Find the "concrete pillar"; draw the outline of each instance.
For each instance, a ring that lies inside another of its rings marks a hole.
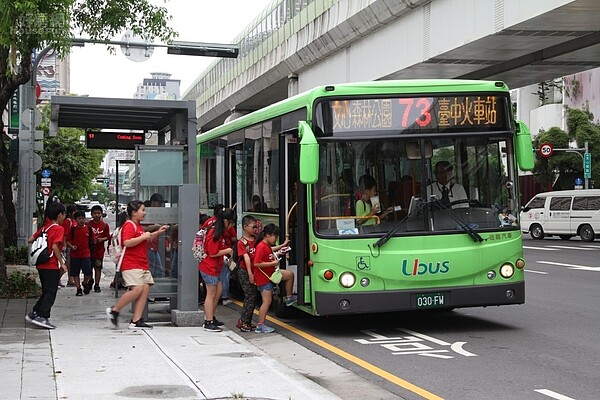
[[[288,97],[291,97],[298,94],[299,90],[298,85],[298,75],[294,73],[293,73],[289,75],[288,76]]]

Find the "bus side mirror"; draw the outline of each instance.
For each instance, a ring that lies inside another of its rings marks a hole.
[[[313,184],[318,181],[319,159],[319,146],[314,134],[309,124],[305,121],[299,121],[298,132],[300,139],[300,158],[299,162],[300,172],[300,181],[305,184]]]
[[[528,128],[524,123],[520,121],[516,121],[517,125],[517,129],[515,143],[517,160],[519,167],[522,171],[532,171],[534,168],[534,159],[531,135]]]

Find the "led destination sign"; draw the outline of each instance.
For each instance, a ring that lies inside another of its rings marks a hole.
[[[86,131],[86,145],[88,148],[101,149],[118,149],[131,150],[135,149],[135,145],[145,145],[145,135],[142,133],[116,132],[100,132]]]
[[[378,98],[338,100],[328,102],[332,117],[332,129],[332,133],[392,130],[402,133],[431,133],[451,131],[494,131],[507,130],[506,102],[504,97],[491,95],[470,95],[468,96],[410,97],[396,98]]]

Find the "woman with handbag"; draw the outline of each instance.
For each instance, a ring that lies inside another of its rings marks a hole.
[[[264,226],[262,231],[256,239],[257,246],[256,246],[253,269],[254,278],[262,299],[262,303],[259,310],[258,324],[255,330],[256,333],[271,333],[275,329],[265,324],[266,316],[272,300],[274,285],[281,281],[285,281],[285,287],[286,295],[284,299],[286,306],[290,306],[297,301],[297,297],[292,295],[294,274],[290,271],[286,270],[279,270],[280,257],[286,251],[281,251],[288,246],[289,240],[286,240],[282,245],[276,246],[280,231],[279,227],[272,223]]]

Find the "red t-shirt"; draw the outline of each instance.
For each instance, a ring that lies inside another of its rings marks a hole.
[[[93,244],[94,242],[93,250],[90,256],[95,259],[103,259],[105,251],[105,242],[98,243],[97,240],[103,238],[110,238],[110,230],[108,224],[101,220],[97,223],[93,220],[89,220],[88,225],[92,228],[93,238]]]
[[[268,244],[262,241],[256,246],[252,269],[257,286],[261,286],[265,285],[270,282],[269,277],[275,271],[276,267],[267,267],[259,268],[255,266],[256,263],[271,262],[275,261],[276,258],[271,248]]]
[[[56,242],[61,252],[64,244],[64,239],[65,235],[64,230],[62,226],[49,221],[32,236],[37,239],[41,233],[43,229],[47,229],[47,237],[48,249],[50,256],[49,262],[43,264],[37,265],[36,268],[45,270],[52,269],[59,270],[59,264],[58,260],[54,255],[53,250],[53,246]]]
[[[75,249],[71,249],[70,256],[71,254],[71,258],[88,258],[91,256],[89,243],[90,237],[90,231],[87,224],[81,227],[79,226],[75,226],[71,228],[68,234],[69,239],[68,240],[70,244],[78,247]]]
[[[76,222],[73,220],[69,218],[65,218],[62,225],[63,229],[64,229],[65,241],[66,242],[68,234],[69,236],[70,234],[70,230],[72,226],[76,225]]]
[[[244,254],[248,254],[252,264],[255,256],[255,239],[249,240],[246,238],[242,238],[237,241],[238,261],[239,267],[246,269]],[[246,241],[246,244],[243,242]]]
[[[236,240],[237,234],[237,233],[233,225],[230,225],[225,231],[223,236],[224,236],[227,247],[231,247],[232,243]],[[216,216],[213,216],[208,219],[202,224],[201,228],[207,228],[211,226],[216,222],[217,218]]]
[[[125,252],[121,266],[121,271],[136,269],[149,270],[148,264],[147,247],[147,243],[143,241],[132,247],[125,247]],[[128,220],[123,225],[121,231],[121,239],[123,243],[130,239],[138,237],[144,234],[144,228],[139,224],[137,224],[130,220]]]
[[[223,265],[223,257],[212,257],[209,255],[215,255],[221,250],[227,248],[225,243],[224,234],[217,242],[213,241],[215,229],[209,229],[206,235],[205,241],[204,250],[207,255],[198,265],[199,270],[208,275],[215,276],[219,276]]]

